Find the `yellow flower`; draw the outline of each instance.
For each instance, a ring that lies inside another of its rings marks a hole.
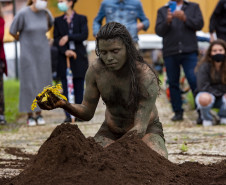
[[[41,100],[42,102],[47,101],[48,101],[48,97],[49,97],[47,90],[51,91],[54,94],[61,99],[66,100],[67,102],[67,98],[63,95],[62,96],[61,91],[62,89],[61,84],[57,84],[56,86],[50,86],[50,85],[46,87],[44,87],[43,91],[36,96],[40,96],[38,97],[43,96],[42,100]],[[37,99],[35,98],[31,106],[31,110],[33,111],[37,106]]]

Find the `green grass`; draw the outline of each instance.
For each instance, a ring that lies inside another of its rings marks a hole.
[[[164,79],[163,74],[159,74],[158,76],[161,82],[161,85],[163,85],[164,81],[163,77]]]
[[[181,152],[187,152],[188,151],[188,147],[186,142],[184,142],[181,146],[180,148]]]
[[[5,105],[5,113],[6,121],[10,123],[14,123],[19,115],[18,107],[19,101],[19,81],[14,79],[9,79],[11,80],[5,80],[4,83],[4,87]]]
[[[188,103],[192,109],[195,109],[195,103],[193,95],[191,90],[187,93],[186,98],[188,102]]]

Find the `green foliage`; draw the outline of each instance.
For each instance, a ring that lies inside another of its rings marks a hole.
[[[195,109],[195,104],[193,95],[191,90],[187,93],[186,98],[187,100],[189,105],[190,105],[192,109]]]
[[[184,135],[182,137],[184,140],[188,140],[190,138],[188,137],[190,136]]]
[[[212,108],[213,111],[217,113],[219,113],[219,110],[221,109],[217,108]]]
[[[164,78],[163,74],[159,74],[159,76],[158,76],[161,82],[161,85],[165,84],[164,83]]]
[[[11,79],[9,80],[5,80],[4,83],[4,87],[5,105],[5,115],[7,122],[11,123],[16,121],[17,118],[19,114],[18,110],[19,96],[19,81],[17,80]]]
[[[188,147],[186,142],[185,142],[181,145],[180,150],[183,152],[187,152],[188,151]]]

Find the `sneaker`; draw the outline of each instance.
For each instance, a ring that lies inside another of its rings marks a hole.
[[[27,120],[27,125],[30,126],[35,126],[36,124],[36,122],[34,118],[33,117],[29,117]]]
[[[36,117],[37,124],[40,125],[44,125],[46,123],[42,116],[40,115]]]
[[[71,117],[66,117],[66,120],[65,118],[64,123],[71,122],[72,122],[72,121]]]
[[[213,122],[209,120],[203,120],[202,124],[203,124],[204,127],[211,126],[213,125]]]
[[[226,125],[226,118],[221,118],[220,121],[220,123]]]
[[[173,121],[182,121],[183,119],[183,112],[176,112],[175,115],[170,119]]]

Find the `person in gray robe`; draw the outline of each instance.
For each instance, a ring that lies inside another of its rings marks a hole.
[[[20,92],[19,111],[28,113],[27,125],[32,126],[46,124],[41,114],[41,110],[37,107],[36,112],[34,116],[31,110],[31,105],[37,94],[41,92],[45,86],[52,85],[51,59],[50,54],[50,47],[46,36],[46,32],[52,27],[54,21],[52,16],[50,12],[46,9],[47,1],[41,0],[29,0],[26,7],[22,9],[16,14],[10,27],[10,33],[15,39],[19,40],[20,44],[20,55],[19,68],[20,88]]]

